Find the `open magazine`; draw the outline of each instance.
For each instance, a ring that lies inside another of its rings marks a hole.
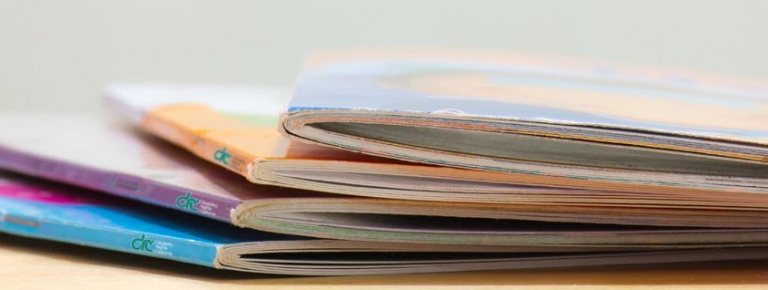
[[[734,247],[768,245],[768,228],[765,210],[744,208],[720,209],[679,209],[632,207],[614,207],[560,204],[546,206],[521,203],[464,203],[368,198],[326,194],[250,183],[243,178],[163,141],[102,118],[87,115],[47,114],[7,114],[0,117],[0,167],[10,170],[160,205],[164,207],[225,221],[239,226],[280,233],[316,237],[366,241],[456,245],[495,245],[561,248],[589,248],[593,250]]]
[[[565,184],[579,188],[596,188],[612,191],[657,192],[662,188],[670,195],[719,196],[766,205],[762,197],[768,190],[768,89],[765,82],[733,80],[679,70],[662,71],[627,65],[604,65],[557,58],[541,58],[489,53],[479,54],[451,51],[359,51],[324,55],[311,59],[300,77],[282,120],[281,129],[293,139],[367,154],[413,162],[522,175],[540,179],[557,178],[552,184]]]

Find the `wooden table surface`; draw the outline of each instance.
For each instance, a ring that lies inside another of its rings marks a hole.
[[[155,259],[55,242],[43,241],[0,234],[0,289],[55,289],[89,289],[95,288],[112,290],[164,288],[168,290],[219,289],[252,289],[261,287],[271,289],[284,289],[393,288],[400,289],[439,286],[443,288],[491,288],[542,289],[580,288],[625,289],[669,288],[682,289],[724,289],[745,288],[768,289],[768,260],[676,264],[611,267],[595,267],[583,269],[568,269],[493,271],[464,273],[350,277],[292,277],[261,275],[217,270],[165,260]]]

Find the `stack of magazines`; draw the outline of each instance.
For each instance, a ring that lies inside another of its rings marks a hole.
[[[349,275],[411,273],[757,259],[768,259],[768,81],[729,78],[683,70],[618,64],[600,64],[564,58],[456,51],[380,51],[367,50],[319,54],[308,60],[293,88],[195,84],[117,83],[106,87],[103,100],[108,110],[92,114],[7,114],[0,117],[0,230],[12,234],[60,241],[231,270],[294,275]]]

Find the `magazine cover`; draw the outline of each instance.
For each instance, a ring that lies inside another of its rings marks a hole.
[[[638,186],[663,186],[678,189],[709,189],[719,191],[765,193],[768,164],[768,132],[763,124],[768,122],[768,95],[765,82],[736,80],[680,70],[658,69],[627,65],[606,65],[554,57],[533,57],[494,53],[474,53],[463,51],[358,51],[316,56],[308,61],[282,118],[281,130],[292,139],[356,152],[414,162],[499,172]]]
[[[762,124],[768,123],[768,87],[759,80],[737,80],[677,69],[652,68],[635,65],[593,63],[559,57],[527,56],[504,53],[448,51],[415,51],[363,51],[321,54],[309,60],[306,68],[299,78],[288,109],[288,113],[309,110],[326,110],[341,109],[387,113],[408,112],[433,115],[437,118],[454,116],[492,121],[517,121],[570,127],[623,130],[709,139],[725,140],[758,145],[768,145],[768,131]]]

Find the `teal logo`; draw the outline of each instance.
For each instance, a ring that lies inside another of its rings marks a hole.
[[[154,251],[150,248],[154,242],[154,241],[145,237],[145,234],[141,234],[143,235],[139,238],[133,239],[131,243],[131,245],[132,249],[136,250],[149,252],[153,252]]]
[[[225,165],[229,165],[229,160],[232,156],[232,154],[226,151],[226,147],[222,147],[224,148],[215,151],[213,155],[214,160],[215,160]]]
[[[180,196],[176,199],[176,206],[180,208],[189,210],[193,211],[197,211],[197,207],[195,206],[199,203],[199,199],[198,199],[191,197],[191,194],[192,193],[188,192],[184,195]]]

